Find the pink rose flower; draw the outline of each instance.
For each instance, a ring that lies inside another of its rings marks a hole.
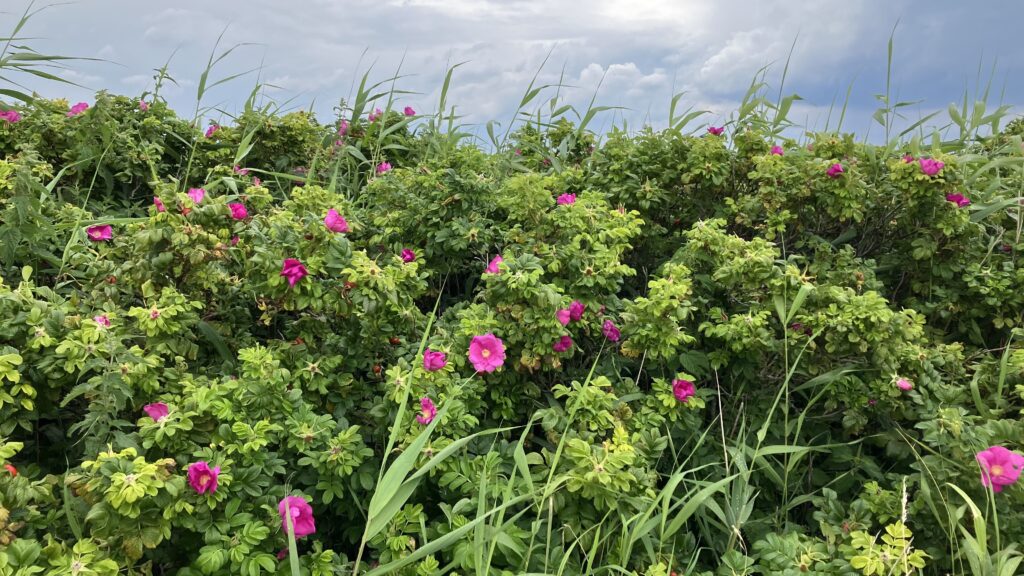
[[[416,114],[415,110],[410,106],[406,106],[403,111],[405,116],[415,116]]]
[[[340,120],[339,127],[337,133],[339,136],[343,137],[347,135],[349,128],[349,122],[346,120]]]
[[[21,116],[19,112],[13,109],[9,109],[0,113],[0,119],[1,119],[11,124],[17,123],[21,120]]]
[[[305,266],[297,259],[292,258],[288,258],[283,261],[282,271],[281,271],[280,275],[286,278],[290,287],[294,287],[297,282],[309,274]]]
[[[346,219],[339,214],[334,208],[328,210],[327,214],[324,219],[324,223],[327,229],[333,232],[340,233],[349,233],[349,227]]]
[[[494,371],[503,365],[505,358],[505,348],[501,339],[490,333],[472,337],[469,347],[469,359],[476,371],[489,373]]]
[[[388,162],[382,162],[376,166],[376,174],[380,175],[384,174],[392,170],[392,165]]]
[[[157,422],[160,421],[168,415],[169,411],[167,404],[160,402],[147,404],[143,407],[143,411],[152,419]]]
[[[835,163],[830,166],[826,172],[829,177],[834,178],[838,178],[844,171],[843,165],[839,163]]]
[[[692,381],[680,379],[675,379],[672,383],[673,393],[676,399],[681,402],[687,403],[690,398],[695,395],[695,387]]]
[[[493,258],[485,269],[485,273],[490,274],[500,274],[499,266],[503,261],[502,255],[498,255]]]
[[[920,169],[922,173],[928,176],[933,176],[939,173],[944,168],[944,163],[931,158],[920,158],[919,163]]]
[[[410,263],[416,260],[416,255],[414,251],[408,248],[403,248],[401,252],[401,259],[406,263]]]
[[[188,483],[199,494],[212,493],[216,492],[218,485],[218,479],[220,468],[216,467],[211,468],[206,461],[200,461],[191,464],[188,468]]]
[[[379,108],[368,114],[368,118],[369,122],[373,123],[382,116],[383,113]]]
[[[233,236],[230,241],[230,243],[232,247],[236,246],[239,242],[239,240],[240,240],[238,236]]]
[[[580,321],[587,307],[579,301],[575,300],[569,305],[570,317],[572,321]]]
[[[707,130],[709,134],[717,136],[721,135],[724,131],[724,127],[715,127],[711,126],[707,128]]]
[[[960,193],[955,193],[953,194],[949,194],[946,196],[946,200],[953,203],[957,205],[957,207],[962,208],[970,205],[971,201]]]
[[[915,159],[912,155],[908,154],[905,154],[903,158],[903,162],[906,163],[912,163],[916,160]]]
[[[562,335],[552,346],[553,351],[557,353],[562,353],[568,351],[573,345],[573,341],[570,335]]]
[[[556,317],[562,326],[566,326],[569,324],[571,317],[571,313],[569,309],[561,309],[556,312]]]
[[[144,112],[149,110],[150,105],[145,101],[140,99],[139,104],[139,110]]]
[[[576,194],[565,193],[558,196],[556,201],[558,205],[571,205],[575,203],[576,199]]]
[[[447,364],[445,352],[433,351],[428,348],[424,350],[423,365],[424,369],[429,372],[434,372],[443,369]]]
[[[232,219],[237,220],[243,220],[248,217],[248,213],[246,207],[241,203],[229,203],[228,206],[229,207]]]
[[[235,174],[243,176],[247,175],[250,173],[249,169],[240,167],[241,166],[235,165],[234,165],[232,169]]]
[[[154,196],[153,200],[153,204],[154,204],[158,213],[166,212],[166,206],[159,197]]]
[[[86,228],[86,234],[90,241],[97,242],[108,241],[112,239],[112,225],[96,225]]]
[[[73,117],[83,113],[89,108],[89,104],[85,102],[79,102],[71,107],[65,116],[69,117]]]
[[[104,328],[108,328],[112,325],[109,319],[106,315],[98,315],[93,317],[94,322],[96,322],[100,327]]]
[[[287,535],[288,531],[288,516],[290,516],[294,537],[299,538],[312,534],[316,532],[312,508],[303,497],[295,496],[287,496],[279,502],[279,513],[282,519],[282,529]]]
[[[1001,492],[1003,487],[1015,483],[1019,477],[1024,466],[1024,457],[1001,446],[993,446],[976,454],[976,458],[982,470],[982,475],[981,479],[983,486],[992,488],[993,492]]]
[[[219,124],[213,123],[215,124],[211,124],[205,132],[205,137],[208,138],[212,137],[220,128]]]
[[[776,155],[780,156],[784,155],[784,149],[779,145],[773,145],[770,150],[771,155]]]
[[[437,411],[436,407],[433,402],[429,397],[422,397],[420,400],[421,410],[421,414],[416,416],[416,421],[422,425],[426,425],[433,421],[436,415]]]
[[[188,190],[187,195],[195,204],[199,204],[205,197],[206,191],[202,188],[192,188]]]
[[[258,177],[253,177],[253,186],[261,186],[261,179]]]
[[[903,391],[909,391],[913,389],[913,384],[908,380],[904,378],[899,378],[896,382],[896,386]]]
[[[619,330],[611,320],[605,320],[602,326],[602,333],[609,341],[614,342],[618,342],[621,336],[621,334]]]

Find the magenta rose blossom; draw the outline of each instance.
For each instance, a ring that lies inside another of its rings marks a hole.
[[[324,219],[324,223],[327,229],[333,232],[340,233],[345,233],[349,232],[349,227],[347,221],[333,208],[328,210],[327,214]]]
[[[383,113],[379,108],[368,114],[368,118],[369,122],[373,123],[382,116]]]
[[[896,386],[903,391],[909,391],[913,389],[913,384],[908,380],[904,378],[899,378],[896,382]]]
[[[168,415],[169,411],[167,404],[160,402],[147,404],[143,407],[143,411],[152,419],[157,422],[160,421]]]
[[[784,155],[784,150],[781,146],[777,145],[773,145],[770,151],[771,155],[776,155],[780,156]]]
[[[574,300],[569,307],[570,317],[572,321],[580,321],[587,307],[578,300]]]
[[[97,242],[107,241],[112,239],[112,225],[96,225],[86,228],[86,234],[90,241]]]
[[[208,138],[212,137],[219,129],[221,127],[217,124],[211,124],[205,132],[205,137]]]
[[[676,399],[681,402],[686,403],[688,402],[689,398],[695,395],[695,387],[692,381],[680,379],[675,379],[672,383],[673,393]]]
[[[1018,479],[1024,466],[1024,457],[1001,446],[993,446],[976,454],[976,458],[982,469],[981,483],[986,487],[991,487],[994,492],[1001,492],[1003,487],[1015,483]]]
[[[469,347],[469,358],[476,371],[489,373],[494,371],[503,365],[505,358],[505,348],[502,340],[491,333],[472,337]]]
[[[621,334],[619,330],[611,320],[605,320],[602,326],[602,333],[609,341],[614,342],[618,342],[621,336]]]
[[[241,166],[235,165],[234,165],[232,169],[234,173],[239,175],[242,176],[248,175],[250,173],[249,169],[240,167]]]
[[[9,109],[0,113],[0,119],[1,119],[11,124],[17,123],[21,120],[21,116],[19,112],[13,109]]]
[[[279,513],[282,519],[282,529],[287,535],[288,529],[288,516],[290,516],[294,535],[297,539],[315,533],[316,531],[313,515],[313,511],[311,507],[304,498],[297,496],[287,496],[279,502]]]
[[[903,158],[903,162],[906,163],[912,163],[916,160],[915,159],[912,155],[908,154],[905,154]]]
[[[188,190],[187,195],[195,204],[199,204],[205,197],[206,191],[202,188],[192,188]]]
[[[416,260],[416,255],[414,251],[408,248],[404,248],[401,252],[401,257],[404,263],[410,263]]]
[[[403,111],[405,116],[415,116],[416,112],[415,111],[411,106],[406,106]]]
[[[200,461],[191,464],[188,468],[188,483],[199,494],[212,493],[216,492],[218,485],[219,467],[210,468],[206,461]]]
[[[432,400],[428,397],[424,397],[420,399],[421,410],[421,414],[416,416],[416,421],[422,425],[426,425],[433,421],[436,415],[437,411],[436,407]]]
[[[576,194],[565,193],[558,196],[556,201],[558,205],[571,205],[575,203],[576,199]]]
[[[826,172],[829,177],[834,178],[838,178],[844,171],[842,164],[838,163],[834,163],[828,168]]]
[[[111,325],[109,318],[105,315],[98,315],[93,317],[93,319],[100,327],[105,328],[109,328]]]
[[[139,104],[139,110],[144,112],[149,110],[150,105],[145,101],[140,99]]]
[[[297,259],[292,258],[284,259],[281,274],[280,275],[286,278],[290,287],[294,287],[297,282],[309,274],[304,265]]]
[[[230,241],[230,243],[232,247],[237,246],[238,242],[239,244],[240,238],[237,236],[233,236]]]
[[[960,193],[956,193],[952,194],[948,194],[946,197],[947,201],[955,204],[960,208],[968,206],[971,204],[971,201]]]
[[[503,261],[502,255],[498,255],[493,258],[485,269],[485,273],[490,274],[500,274],[499,263],[500,265]]]
[[[349,127],[349,122],[346,120],[341,120],[337,133],[339,136],[344,137],[348,133]]]
[[[724,127],[716,127],[710,126],[707,130],[709,134],[717,136],[723,134],[724,130]]]
[[[569,324],[571,317],[571,313],[569,309],[561,309],[556,312],[556,317],[562,326],[566,326]]]
[[[235,220],[243,220],[248,217],[248,213],[246,207],[241,203],[229,203],[228,208],[230,209],[231,217]]]
[[[376,174],[380,175],[384,174],[392,170],[392,165],[388,162],[382,162],[376,166]]]
[[[573,341],[570,335],[562,335],[552,346],[553,352],[560,353],[568,351],[573,345]]]
[[[159,197],[154,196],[153,201],[154,206],[155,206],[158,213],[166,212],[166,206]]]
[[[930,158],[920,158],[919,163],[920,169],[922,173],[928,176],[933,176],[939,173],[944,168],[944,163]]]
[[[65,116],[69,117],[73,117],[83,113],[89,108],[89,104],[85,102],[79,102],[71,107]]]
[[[443,369],[447,364],[445,352],[433,351],[428,348],[424,350],[423,365],[424,369],[429,372],[434,372]]]

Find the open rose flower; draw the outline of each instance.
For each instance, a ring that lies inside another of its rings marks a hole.
[[[324,219],[324,223],[327,229],[333,232],[340,233],[345,233],[349,232],[349,227],[345,218],[339,214],[334,208],[329,209]]]
[[[485,273],[490,274],[500,274],[499,266],[503,261],[502,255],[498,255],[493,258],[485,269]]]
[[[1024,456],[1009,450],[1001,446],[993,446],[976,454],[976,458],[982,470],[981,483],[986,487],[991,487],[994,492],[1001,492],[1004,486],[1011,485],[1017,481],[1024,467]]]
[[[112,325],[109,319],[106,315],[97,315],[92,318],[100,327],[104,328],[108,328]]]
[[[388,162],[382,162],[376,166],[376,174],[380,175],[384,174],[392,170],[392,165]]]
[[[556,317],[562,326],[567,326],[571,319],[571,313],[569,309],[561,309],[556,312]]]
[[[707,128],[707,132],[712,135],[718,136],[724,133],[724,127],[718,127],[710,126]]]
[[[436,407],[432,400],[428,397],[422,397],[420,400],[421,410],[421,414],[416,416],[416,421],[422,425],[426,425],[433,421],[437,413]]]
[[[770,151],[771,155],[775,155],[780,156],[784,155],[784,150],[781,146],[777,145],[773,145]]]
[[[672,381],[673,394],[678,401],[685,403],[687,403],[690,398],[695,395],[695,388],[694,383],[688,380],[680,379],[676,379]]]
[[[86,228],[86,234],[90,241],[99,242],[108,241],[112,239],[112,225],[97,225]]]
[[[11,109],[0,112],[0,119],[8,123],[13,124],[18,122],[21,120],[21,116],[18,110]]]
[[[208,138],[212,137],[221,127],[216,123],[209,126],[205,133],[205,137]]]
[[[192,188],[188,190],[187,195],[195,204],[201,203],[204,198],[206,193],[205,189],[201,188]]]
[[[834,163],[827,169],[826,173],[829,177],[833,178],[837,178],[844,173],[844,169],[841,163]]]
[[[619,342],[621,335],[620,331],[611,320],[605,320],[602,326],[602,333],[605,337],[607,339],[612,342]]]
[[[312,508],[303,497],[296,496],[287,496],[279,502],[279,513],[282,519],[282,529],[287,535],[288,531],[288,518],[290,515],[293,533],[296,538],[300,538],[312,534],[316,532]]]
[[[71,107],[65,116],[69,117],[73,117],[81,114],[89,108],[89,104],[85,102],[79,102]]]
[[[401,259],[406,263],[410,263],[416,261],[416,255],[414,251],[408,248],[404,248],[401,252]]]
[[[243,220],[248,217],[248,213],[246,207],[241,203],[230,203],[227,205],[230,210],[231,217],[235,220]]]
[[[488,373],[495,371],[503,365],[505,358],[505,348],[502,340],[491,333],[472,337],[469,347],[469,359],[476,371]]]
[[[565,193],[558,196],[556,201],[558,205],[571,205],[575,203],[576,199],[576,194]]]
[[[154,206],[155,206],[158,213],[166,212],[166,206],[159,197],[154,196],[153,201]]]
[[[956,204],[957,207],[962,208],[970,205],[971,201],[960,193],[955,193],[946,195],[946,201]]]
[[[286,278],[290,287],[294,287],[297,282],[308,275],[308,272],[306,268],[298,259],[288,258],[283,261],[282,270],[280,275]]]
[[[145,100],[140,100],[139,103],[139,110],[143,112],[148,111],[150,106]]]
[[[944,168],[944,163],[931,158],[920,158],[919,163],[920,169],[922,173],[928,176],[933,176],[939,173]]]
[[[443,369],[447,364],[445,352],[433,351],[428,348],[424,350],[423,362],[423,366],[426,371],[433,372]]]
[[[162,402],[157,402],[148,404],[143,407],[143,411],[152,419],[157,422],[160,421],[168,415],[169,411],[168,405]]]
[[[218,479],[220,468],[216,467],[211,468],[206,461],[201,461],[190,464],[188,468],[188,483],[199,494],[212,493],[216,492],[218,485]]]
[[[567,351],[573,347],[573,341],[570,335],[562,335],[552,346],[552,350],[557,353],[562,353]]]
[[[905,378],[899,378],[896,382],[896,386],[903,391],[909,391],[913,389],[913,385],[910,381]]]
[[[415,110],[410,106],[406,106],[403,112],[405,116],[415,116],[416,114]]]
[[[587,307],[578,300],[574,300],[569,306],[570,318],[573,321],[580,321]]]

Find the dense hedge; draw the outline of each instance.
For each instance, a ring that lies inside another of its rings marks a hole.
[[[1013,129],[980,142],[872,146],[843,134],[813,134],[805,141],[771,139],[752,121],[691,136],[674,130],[591,135],[567,123],[524,126],[497,152],[484,151],[411,111],[369,112],[325,127],[303,112],[277,116],[252,110],[212,130],[178,118],[164,103],[101,94],[85,109],[43,99],[0,120],[0,461],[0,574],[253,574],[291,571],[282,514],[293,518],[300,569],[313,574],[359,573],[846,574],[934,573],[1012,574],[1021,558],[1011,543],[1024,541],[1024,483],[1014,483],[1022,463],[1024,390],[1023,152]]]

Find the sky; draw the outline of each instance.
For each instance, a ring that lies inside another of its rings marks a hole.
[[[758,70],[766,66],[769,95],[799,94],[789,119],[813,129],[834,128],[848,91],[850,96],[843,129],[878,137],[882,132],[870,119],[886,86],[887,43],[895,27],[892,92],[895,100],[919,102],[901,109],[911,122],[991,85],[990,105],[1024,106],[1024,50],[1018,49],[1024,4],[1015,0],[976,2],[901,0],[792,1],[754,0],[293,0],[177,0],[162,3],[119,0],[79,0],[47,8],[32,18],[22,33],[38,52],[101,59],[73,62],[59,75],[85,88],[23,78],[24,85],[44,96],[89,101],[96,89],[135,96],[153,87],[154,70],[167,62],[175,82],[161,93],[178,112],[189,117],[196,106],[197,80],[222,32],[221,49],[241,45],[215,67],[210,80],[255,70],[210,91],[203,102],[220,121],[239,110],[257,82],[266,84],[265,95],[289,109],[313,109],[322,121],[332,121],[341,98],[350,98],[358,79],[369,69],[371,79],[382,80],[398,74],[399,109],[409,104],[422,114],[435,111],[447,67],[458,63],[448,96],[465,123],[477,130],[490,119],[507,126],[535,74],[539,85],[561,83],[560,98],[584,111],[590,102],[619,108],[600,114],[591,127],[601,131],[620,124],[665,126],[672,94],[683,92],[678,108],[711,111],[700,121],[718,125],[730,119]],[[10,29],[28,2],[0,0],[0,29]],[[552,87],[539,95],[536,104],[556,95]]]

